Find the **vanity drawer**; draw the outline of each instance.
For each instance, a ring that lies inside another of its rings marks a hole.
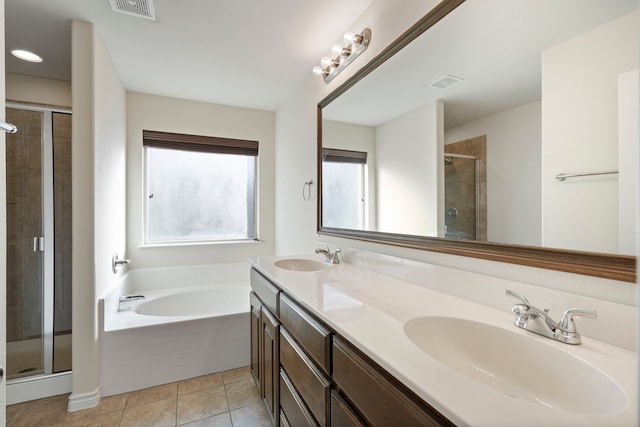
[[[280,290],[271,284],[270,282],[254,269],[252,268],[250,272],[250,281],[252,289],[266,307],[274,314],[278,315],[278,302]]]
[[[322,369],[328,374],[330,371],[331,332],[317,321],[300,306],[284,294],[282,294],[280,300],[280,319],[281,323],[295,338],[300,345],[306,352],[318,365]]]
[[[359,417],[342,397],[334,389],[331,393],[331,427],[365,427],[365,424],[361,421]]]
[[[372,362],[366,359],[345,343],[339,338],[334,336],[333,343],[333,379],[342,394],[348,397],[350,401],[367,419],[367,424],[378,426],[452,426],[450,422],[435,410],[422,401],[399,382]]]
[[[321,372],[303,351],[294,341],[284,328],[280,329],[280,363],[294,387],[304,401],[317,422],[322,426],[327,425],[328,419],[330,383]]]
[[[291,381],[284,370],[280,369],[280,408],[281,427],[288,425],[295,427],[304,426],[314,427],[318,425],[315,420],[306,407],[303,400],[297,392]]]

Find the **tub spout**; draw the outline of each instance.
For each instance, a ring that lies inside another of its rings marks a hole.
[[[126,302],[131,301],[140,300],[145,298],[144,295],[122,295],[124,296],[120,296],[119,301],[122,302]]]
[[[145,295],[141,295],[123,295],[119,297],[118,311],[131,310],[138,304],[131,305],[131,303],[145,299]]]

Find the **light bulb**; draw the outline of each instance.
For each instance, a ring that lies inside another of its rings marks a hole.
[[[324,56],[326,57],[321,58],[320,62],[321,66],[325,68],[331,66],[332,62],[332,60],[328,57]]]
[[[338,44],[335,44],[331,49],[331,51],[333,54],[342,56],[344,51],[344,47]]]
[[[348,31],[344,34],[343,39],[344,41],[349,44],[355,42],[356,40],[356,36],[353,32],[349,31]]]
[[[312,72],[316,75],[321,76],[323,73],[324,72],[323,68],[317,65],[313,67]]]

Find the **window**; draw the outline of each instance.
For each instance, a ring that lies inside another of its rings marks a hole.
[[[151,131],[144,130],[143,135],[146,168],[145,243],[152,244],[157,243],[244,240],[256,240],[255,214],[256,162],[259,142]]]
[[[365,230],[365,171],[367,156],[365,152],[323,148],[322,175],[322,195],[323,213],[322,218],[324,227],[330,227]]]

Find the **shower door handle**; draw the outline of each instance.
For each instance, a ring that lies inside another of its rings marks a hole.
[[[36,252],[43,252],[44,250],[44,237],[34,237],[33,244],[33,251]]]

